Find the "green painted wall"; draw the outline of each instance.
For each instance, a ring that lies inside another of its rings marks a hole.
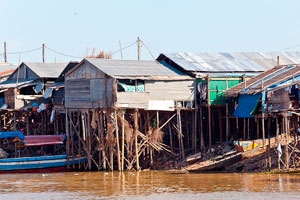
[[[226,99],[224,95],[224,92],[234,86],[242,82],[243,77],[239,77],[231,78],[233,77],[227,78],[229,77],[222,77],[224,78],[218,77],[220,78],[210,78],[209,84],[210,98],[210,104],[213,105],[221,105],[226,103]],[[206,80],[204,79],[197,79],[197,83],[202,82],[206,82]]]

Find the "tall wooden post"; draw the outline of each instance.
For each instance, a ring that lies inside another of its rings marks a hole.
[[[42,44],[42,61],[44,64],[45,60],[45,44]]]
[[[6,64],[7,60],[7,55],[6,46],[6,42],[4,42],[4,61]]]
[[[226,109],[225,107],[226,111],[226,142],[228,142],[229,138],[229,114],[228,107],[228,103],[226,103]]]
[[[65,112],[65,126],[67,139],[66,142],[66,146],[67,162],[67,169],[70,169],[69,159],[70,151],[70,135],[69,128],[68,113],[68,109],[66,109]]]
[[[119,134],[118,119],[118,118],[116,110],[114,113],[115,117],[115,130],[116,134],[117,146],[117,159],[118,167],[118,171],[121,171],[121,167],[120,158],[121,157],[120,154],[120,149]]]
[[[206,78],[207,84],[207,99],[208,115],[208,126],[209,140],[209,144],[208,148],[211,149],[212,143],[212,134],[211,119],[211,112],[210,97],[210,82],[209,75],[207,75],[207,80]]]
[[[181,117],[180,108],[177,108],[177,121],[178,133],[178,137],[180,148],[179,146],[181,157],[182,161],[185,157],[184,147],[183,142],[182,130]]]
[[[200,106],[200,145],[201,151],[205,150],[204,140],[203,125],[203,108],[204,107]]]
[[[122,153],[121,151],[122,154],[121,159],[121,171],[124,171],[124,161],[125,157],[124,159],[125,144],[125,124],[124,120],[125,122],[125,118],[124,114],[125,114],[124,112],[126,111],[122,111],[122,147],[121,145],[122,151],[121,149]]]
[[[135,143],[135,148],[136,164],[136,170],[140,170],[139,159],[138,144],[138,127],[139,129],[138,122],[138,111],[139,110],[135,109],[134,118],[134,127]]]

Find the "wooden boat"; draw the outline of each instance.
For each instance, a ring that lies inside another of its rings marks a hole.
[[[235,152],[230,152],[221,156],[218,156],[212,159],[198,162],[188,166],[184,167],[184,169],[190,172],[195,172],[214,171],[218,171],[222,170],[227,166],[231,165],[241,160],[242,160],[242,153],[233,151]]]
[[[88,158],[84,157],[76,157],[72,158],[67,156],[64,152],[64,145],[65,135],[46,135],[24,136],[22,132],[0,132],[0,136],[2,148],[0,148],[0,173],[23,173],[46,172],[55,172],[68,171],[68,165],[75,168],[82,164],[86,163]],[[14,151],[15,152],[11,151],[13,145],[14,147]],[[5,139],[5,142],[1,141]]]

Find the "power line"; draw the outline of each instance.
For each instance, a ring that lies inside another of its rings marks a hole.
[[[7,54],[20,54],[27,53],[35,51],[42,49],[42,47],[38,47],[40,48],[37,48],[25,51],[17,52],[7,52]],[[1,54],[2,55],[5,53]]]
[[[69,55],[67,54],[62,53],[50,48],[46,46],[45,46],[47,49],[60,55],[68,57],[76,58],[80,58],[80,59],[83,57]]]
[[[145,43],[141,40],[142,43],[145,47],[150,55],[151,55],[152,59],[156,61],[156,60],[153,55],[152,53]]]
[[[136,41],[118,50],[112,52],[112,54],[114,54],[128,48],[136,44]]]
[[[300,44],[296,44],[298,45],[291,46],[280,50],[278,51],[282,51],[290,49],[295,48],[300,46]]]

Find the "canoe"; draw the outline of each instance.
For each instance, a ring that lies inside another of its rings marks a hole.
[[[227,156],[223,156],[217,157],[213,159],[204,161],[198,162],[194,164],[184,167],[184,169],[190,172],[196,172],[215,171],[220,171],[224,169],[225,167],[233,164],[241,160],[242,160],[242,153],[238,152],[239,153],[234,153]]]

